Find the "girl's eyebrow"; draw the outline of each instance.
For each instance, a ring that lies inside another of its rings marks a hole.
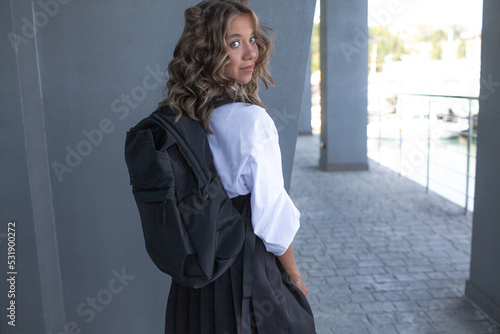
[[[227,36],[227,39],[229,39],[237,37],[241,37],[242,35],[237,33],[235,34],[234,34]],[[251,35],[255,35],[255,32],[252,32]]]

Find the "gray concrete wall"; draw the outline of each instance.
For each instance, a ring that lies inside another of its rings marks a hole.
[[[18,73],[17,57],[6,37],[7,33],[14,30],[13,21],[11,16],[12,10],[11,1],[0,3],[0,30],[1,34],[0,47],[0,145],[0,253],[1,261],[0,300],[1,310],[0,333],[29,333],[31,328],[44,328],[43,312],[38,265],[32,204],[26,152],[24,118],[21,100]],[[8,237],[14,236],[8,232],[8,227],[15,228],[15,241],[15,260],[14,268],[9,269],[7,265],[8,247]],[[15,304],[15,318],[6,318],[7,314],[11,314],[11,310],[6,310],[12,300]],[[12,289],[6,279],[15,276],[15,284]],[[8,322],[14,320],[15,327],[9,326]],[[17,275],[6,274],[12,271],[17,272]]]
[[[183,25],[183,8],[170,2],[150,1],[115,1],[73,1],[59,7],[59,12],[39,33],[40,67],[55,216],[62,278],[66,321],[86,333],[123,333],[160,332],[163,325],[164,307],[170,282],[169,278],[156,269],[146,254],[138,213],[132,196],[123,154],[125,132],[140,119],[152,112],[161,98],[161,91],[164,84],[163,74]]]
[[[368,7],[367,0],[359,1],[349,1],[321,0],[321,24],[320,28],[321,46],[321,119],[322,123],[321,130],[320,167],[326,171],[343,170],[363,170],[368,169],[367,160],[367,136],[366,132],[367,120],[368,42],[367,11]]]
[[[17,53],[9,40],[2,37],[1,100],[0,186],[10,191],[1,193],[1,217],[0,244],[1,254],[5,254],[7,221],[14,220],[18,223],[18,262],[17,327],[12,328],[2,321],[0,327],[2,333],[162,333],[170,279],[153,265],[146,253],[138,214],[132,195],[123,155],[125,133],[133,125],[153,111],[159,101],[165,81],[163,75],[183,26],[183,10],[199,1],[119,1],[20,0],[1,4],[0,34],[5,37],[12,32],[17,34]],[[272,70],[278,86],[261,95],[280,132],[285,180],[289,185],[305,75],[315,1],[292,0],[284,9],[281,2],[249,1],[260,17],[275,30],[277,49],[272,60]],[[9,301],[2,291],[0,300],[3,305]],[[1,281],[0,288],[6,292],[6,281]]]
[[[499,199],[500,195],[500,131],[500,69],[498,62],[500,31],[500,2],[492,0],[485,0],[483,10],[481,75],[480,108],[478,128],[478,140],[474,212],[473,219],[473,230],[471,260],[470,279],[467,283],[466,294],[488,314],[500,324],[500,217]]]

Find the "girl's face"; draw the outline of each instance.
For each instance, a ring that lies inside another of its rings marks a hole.
[[[257,58],[259,54],[255,36],[255,28],[249,15],[245,14],[235,18],[230,24],[227,36],[226,43],[230,61],[225,67],[224,71],[227,76],[242,84],[246,84],[251,81],[252,76]]]

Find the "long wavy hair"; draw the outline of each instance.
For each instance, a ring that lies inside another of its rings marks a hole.
[[[195,120],[200,121],[207,132],[211,133],[209,123],[214,107],[214,103],[229,97],[235,100],[247,101],[265,108],[258,95],[259,88],[258,83],[260,79],[267,89],[274,84],[274,80],[269,71],[269,63],[273,47],[273,40],[267,28],[261,25],[255,13],[246,5],[246,1],[222,0],[208,0],[186,10],[185,15],[186,22],[184,30],[174,50],[174,57],[168,67],[169,80],[165,89],[167,97],[159,105],[160,107],[168,105],[178,113],[177,119],[185,114]],[[227,76],[224,71],[226,66],[230,61],[227,49],[226,37],[231,23],[236,17],[248,14],[254,24],[256,41],[259,53],[255,66],[251,81],[244,85]]]

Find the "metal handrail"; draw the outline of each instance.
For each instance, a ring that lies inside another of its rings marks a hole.
[[[370,92],[371,94],[393,96],[397,97],[397,109],[404,110],[402,100],[398,97],[403,96],[417,96],[429,98],[428,103],[428,111],[427,115],[428,119],[427,136],[427,154],[426,187],[426,192],[429,192],[430,180],[430,163],[431,141],[431,108],[432,98],[443,98],[464,99],[468,99],[468,132],[463,134],[468,137],[466,156],[467,156],[465,194],[465,200],[464,213],[467,214],[469,210],[469,199],[474,197],[469,195],[470,190],[469,187],[469,182],[471,178],[470,172],[472,139],[477,137],[477,135],[473,133],[473,125],[472,102],[474,100],[479,100],[479,98],[475,96],[444,95],[438,94],[405,93],[375,92]],[[400,153],[400,166],[399,170],[400,176],[402,171],[403,153],[403,132],[401,128],[399,137]],[[379,153],[380,151],[380,146],[381,132],[379,129]],[[379,115],[378,119],[381,120],[381,109],[379,105]],[[402,118],[402,111],[400,114],[400,121]],[[441,184],[440,182],[432,181]]]
[[[479,97],[469,96],[449,95],[431,94],[411,93],[392,93],[378,92],[374,92],[372,93],[379,94],[395,95],[397,96],[402,95],[413,96],[432,97],[433,97],[456,98],[474,100],[479,100]]]
[[[458,170],[454,168],[451,168],[445,165],[437,163],[434,163],[434,166],[439,167],[444,170],[446,170],[452,173],[458,174],[462,175],[463,173],[463,172]],[[469,175],[470,180],[471,179],[475,179],[475,176],[471,175]]]

